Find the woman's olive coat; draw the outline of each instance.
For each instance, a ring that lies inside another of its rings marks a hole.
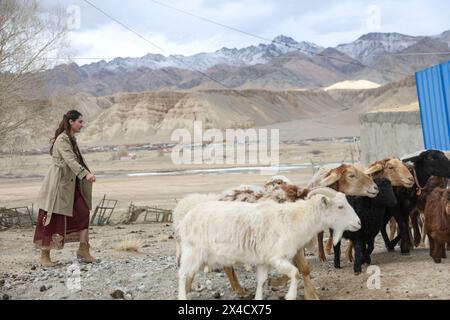
[[[45,178],[37,200],[38,208],[46,211],[48,215],[43,225],[49,225],[52,213],[56,213],[62,215],[72,217],[73,213],[74,198],[76,178],[80,179],[80,191],[89,209],[92,210],[92,183],[84,179],[89,172],[89,170],[81,164],[72,148],[71,143],[67,134],[63,132],[56,139],[53,147],[52,164]],[[87,166],[85,159],[81,156],[84,162]]]

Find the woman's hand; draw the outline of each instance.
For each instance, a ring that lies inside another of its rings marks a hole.
[[[94,182],[96,182],[96,178],[94,174],[88,173],[86,176],[86,180],[93,183]]]

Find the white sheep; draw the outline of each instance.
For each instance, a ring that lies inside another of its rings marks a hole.
[[[209,193],[211,194],[192,194],[188,195],[179,201],[173,212],[173,226],[175,234],[176,246],[176,259],[178,266],[180,261],[180,244],[178,234],[178,227],[180,222],[189,211],[197,205],[204,202],[213,201],[219,200],[220,194]]]
[[[218,266],[230,266],[240,263],[257,265],[257,288],[255,299],[263,299],[263,285],[267,279],[269,266],[276,268],[279,272],[290,277],[291,283],[285,299],[296,299],[297,293],[297,282],[300,277],[298,270],[291,262],[296,253],[301,249],[321,231],[327,228],[335,229],[334,243],[337,244],[345,230],[356,231],[360,229],[360,220],[347,201],[344,194],[328,190],[335,196],[331,198],[321,194],[319,190],[313,190],[309,200],[301,200],[294,203],[287,203],[279,204],[273,201],[266,201],[255,203],[214,201],[201,203],[190,210],[180,223],[178,227],[181,249],[181,256],[179,274],[179,299],[186,299],[186,291],[190,289],[190,284],[196,272],[205,265]]]

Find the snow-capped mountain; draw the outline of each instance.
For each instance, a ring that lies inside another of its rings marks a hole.
[[[116,58],[109,62],[103,61],[81,66],[73,64],[59,66],[45,72],[48,79],[47,92],[54,93],[61,89],[69,89],[74,92],[86,92],[96,96],[112,95],[118,92],[140,92],[158,90],[180,90],[222,88],[261,88],[273,90],[299,88],[325,87],[337,82],[347,80],[368,80],[382,84],[399,80],[429,66],[448,60],[449,56],[441,53],[450,51],[450,30],[434,36],[410,36],[397,33],[370,33],[362,36],[353,42],[325,49],[313,43],[299,42],[287,36],[278,36],[269,43],[249,46],[244,48],[223,48],[211,53],[200,53],[191,56],[148,54],[140,58]],[[389,53],[405,53],[401,56],[393,55]],[[430,53],[427,55],[414,55],[414,53]]]
[[[338,45],[336,49],[363,63],[370,63],[377,54],[392,53],[398,52],[405,49],[410,46],[415,44],[424,37],[417,37],[395,33],[369,33],[362,36],[355,41],[351,43]]]
[[[249,66],[261,63],[267,63],[279,56],[294,51],[300,52],[308,56],[312,56],[324,49],[313,43],[303,41],[299,43],[290,37],[279,35],[269,44],[261,44],[244,48],[238,49],[223,48],[212,53],[201,53],[190,56],[177,55],[173,55],[166,57],[159,54],[148,54],[140,58],[116,58],[109,62],[103,60],[98,62],[87,65],[81,67],[89,76],[97,73],[106,71],[113,72],[124,72],[135,71],[139,69],[144,68],[155,70],[170,67],[174,67],[182,69],[206,71],[211,67],[218,65],[227,65],[235,67]]]

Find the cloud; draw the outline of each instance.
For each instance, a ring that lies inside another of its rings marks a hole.
[[[369,2],[361,0],[340,1],[336,0],[321,1],[275,0],[158,0],[158,1],[209,19],[271,39],[280,34],[288,35],[299,41],[304,40],[316,43],[323,46],[331,46],[352,41],[365,33],[373,31],[388,32],[397,32],[415,35],[430,35],[439,33],[450,28],[448,21],[448,13],[450,9],[450,1],[444,0],[376,0]],[[159,46],[165,49],[163,53],[135,35],[120,26],[81,0],[39,0],[46,9],[57,4],[64,9],[71,5],[79,6],[81,14],[81,28],[71,33],[72,44],[78,56],[90,57],[142,56],[148,53],[179,54],[189,55],[197,53],[214,51],[224,47],[243,47],[260,44],[262,40],[221,27],[157,4],[150,0],[134,0],[132,6],[129,1],[109,0],[89,0],[113,17],[121,21]],[[373,7],[380,15],[374,15]]]

